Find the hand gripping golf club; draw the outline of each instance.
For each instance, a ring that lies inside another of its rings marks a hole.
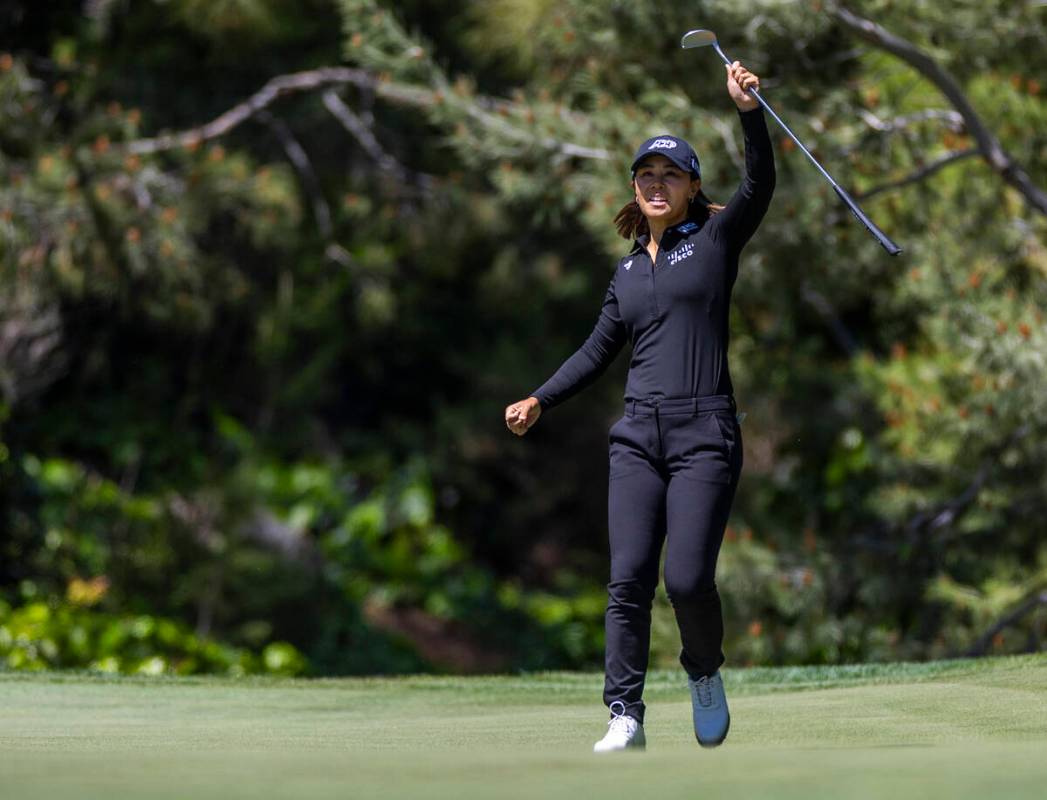
[[[786,132],[799,148],[829,182],[839,197],[850,209],[854,215],[879,242],[884,249],[892,256],[900,253],[902,249],[871,221],[845,189],[841,187],[821,165],[793,132],[780,118],[754,87],[748,91]],[[681,39],[681,48],[693,48],[711,45],[728,67],[733,63],[720,48],[714,31],[698,29],[686,33]]]

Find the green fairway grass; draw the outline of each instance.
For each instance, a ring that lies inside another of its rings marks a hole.
[[[420,677],[317,680],[111,677],[69,673],[0,673],[0,798],[426,798],[716,798],[1042,798],[1047,789],[1047,654],[910,664],[738,669],[723,669],[733,719],[727,743],[713,751],[698,748],[691,729],[689,699],[683,672],[651,672],[646,693],[648,751],[594,756],[590,747],[604,732],[608,713],[601,703],[602,674],[552,673],[497,677]]]

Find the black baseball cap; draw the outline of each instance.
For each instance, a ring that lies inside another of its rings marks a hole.
[[[645,157],[652,155],[663,155],[684,171],[700,179],[700,165],[696,153],[689,143],[682,139],[666,134],[662,134],[650,138],[640,145],[633,160],[631,170],[634,175],[639,164]]]

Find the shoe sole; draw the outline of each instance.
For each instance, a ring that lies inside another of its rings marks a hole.
[[[710,749],[721,745],[726,738],[730,728],[730,717],[728,714],[727,725],[722,736],[717,740],[707,742],[698,737],[696,732],[696,738],[701,747]]]
[[[593,752],[596,754],[616,753],[634,751],[645,751],[645,746],[630,745],[624,748],[621,748],[609,750],[594,750]]]
[[[636,741],[625,746],[627,747],[608,750],[594,750],[593,752],[597,754],[620,752],[625,752],[631,750],[635,750],[644,751],[646,748],[646,738],[636,744]]]

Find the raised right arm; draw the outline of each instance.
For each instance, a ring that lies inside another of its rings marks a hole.
[[[565,361],[549,380],[530,395],[537,398],[543,411],[563,402],[596,380],[615,359],[628,338],[628,332],[620,315],[615,289],[616,272],[610,282],[598,319],[592,332],[578,350]]]

